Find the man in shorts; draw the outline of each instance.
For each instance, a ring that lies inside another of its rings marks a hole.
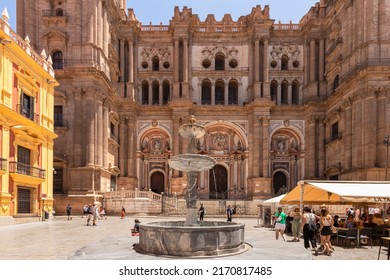
[[[281,235],[284,241],[286,241],[286,238],[284,233],[286,226],[286,220],[287,216],[283,211],[282,207],[278,207],[278,211],[276,212],[274,216],[275,224],[275,236],[277,241],[279,237],[279,233]]]

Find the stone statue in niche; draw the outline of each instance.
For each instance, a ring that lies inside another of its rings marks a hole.
[[[213,145],[216,150],[223,150],[225,146],[226,142],[226,137],[221,133],[217,133],[213,138]]]

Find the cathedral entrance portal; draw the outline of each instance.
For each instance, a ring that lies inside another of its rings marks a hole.
[[[287,192],[287,180],[286,175],[282,172],[278,171],[280,172],[276,172],[273,177],[273,191],[274,195],[280,195],[286,192]]]
[[[164,175],[162,172],[156,171],[158,172],[154,172],[151,176],[151,182],[150,187],[151,185],[151,190],[156,193],[160,194],[165,191],[164,190],[165,184],[164,185],[165,180]]]
[[[225,167],[221,165],[215,165],[209,172],[209,198],[212,199],[227,199],[228,191],[228,176],[227,171]]]

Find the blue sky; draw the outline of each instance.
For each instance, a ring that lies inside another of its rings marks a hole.
[[[288,23],[291,19],[293,23],[298,23],[302,17],[318,0],[127,0],[128,8],[132,7],[138,19],[144,24],[151,22],[158,25],[159,23],[168,24],[173,15],[174,6],[179,6],[181,10],[184,5],[192,9],[193,14],[198,14],[201,21],[205,20],[207,14],[214,14],[217,21],[221,20],[224,14],[231,14],[234,21],[240,16],[250,14],[252,8],[258,5],[264,6],[269,4],[271,18],[284,23]],[[15,29],[16,15],[16,0],[0,0],[0,13],[6,6],[9,13],[11,26]]]

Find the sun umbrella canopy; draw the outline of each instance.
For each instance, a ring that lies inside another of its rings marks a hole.
[[[338,204],[365,203],[369,204],[376,203],[390,203],[390,182],[376,181],[300,181],[297,186],[286,195],[280,202],[282,204],[298,204],[301,202],[308,204]]]

